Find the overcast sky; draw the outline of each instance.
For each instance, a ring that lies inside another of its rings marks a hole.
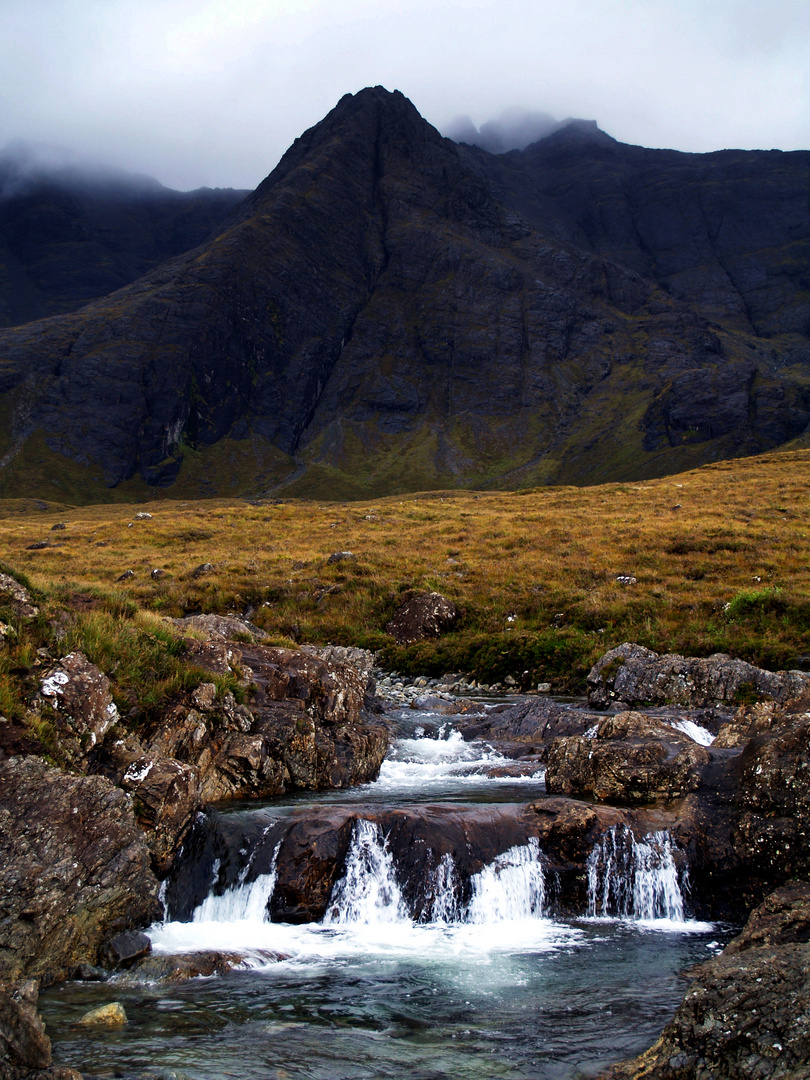
[[[299,0],[0,0],[0,147],[15,139],[51,144],[100,161],[150,174],[172,187],[220,186],[255,187],[297,135],[323,117],[342,95],[376,83],[402,91],[439,130],[463,113],[478,125],[511,106],[597,120],[601,128],[622,141],[700,151],[729,147],[810,149],[810,4],[805,0]]]

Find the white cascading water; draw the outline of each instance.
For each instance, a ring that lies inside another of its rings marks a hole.
[[[280,846],[280,842],[274,850],[269,870],[266,874],[260,875],[252,882],[248,883],[243,882],[252,863],[252,857],[241,873],[239,882],[219,896],[209,894],[195,910],[192,915],[192,922],[198,923],[209,922],[218,922],[231,923],[245,921],[265,921],[269,919],[268,910],[275,886],[277,874],[277,858]]]
[[[452,857],[446,853],[429,876],[427,914],[429,922],[449,924],[478,924],[501,923],[542,917],[545,900],[545,882],[538,839],[532,837],[527,844],[509,849],[471,878],[471,899],[465,908],[460,907],[458,875]],[[325,925],[411,921],[396,875],[394,861],[379,825],[362,819],[356,822],[343,876],[335,885],[324,921]]]
[[[409,918],[395,874],[393,859],[379,825],[360,818],[355,824],[350,848],[346,858],[344,874],[334,887],[324,921],[325,925],[360,923],[398,922]]]
[[[542,918],[545,901],[545,879],[540,856],[539,841],[531,837],[526,845],[512,847],[471,878],[472,896],[464,918],[465,922],[477,924]]]
[[[446,853],[429,876],[430,902],[429,907],[430,921],[437,923],[452,924],[459,921],[459,882],[454,861],[450,854]]]
[[[630,918],[647,921],[664,919],[677,923],[684,922],[684,903],[673,855],[673,845],[668,832],[660,831],[647,834],[643,841],[638,841],[628,826],[613,826],[594,848],[588,860],[588,916]]]
[[[699,745],[710,746],[714,742],[715,736],[705,728],[688,719],[676,721],[670,721],[670,726],[686,735]]]

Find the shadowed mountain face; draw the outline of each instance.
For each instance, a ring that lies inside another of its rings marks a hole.
[[[0,494],[55,493],[81,499],[144,494],[148,485],[173,485],[178,494],[284,491],[333,497],[462,485],[501,486],[643,477],[777,445],[802,434],[810,421],[810,153],[741,152],[689,155],[620,145],[590,124],[574,123],[526,149],[497,156],[441,138],[402,95],[378,87],[344,98],[322,122],[304,134],[217,237],[79,312],[0,332]]]
[[[11,326],[47,316],[72,311],[133,281],[162,262],[205,241],[220,227],[248,192],[202,189],[191,192],[170,191],[149,178],[114,173],[94,174],[77,169],[43,168],[34,172],[10,154],[0,159],[0,326]]]

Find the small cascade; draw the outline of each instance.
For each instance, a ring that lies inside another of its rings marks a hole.
[[[588,860],[588,916],[632,918],[640,920],[662,919],[678,922],[684,921],[684,906],[677,868],[674,861],[672,840],[667,831],[660,831],[648,834],[643,841],[637,841],[631,829],[623,825],[611,828],[594,848]]]
[[[463,921],[477,924],[509,921],[542,917],[545,903],[545,879],[537,837],[531,838],[526,845],[513,847],[497,857],[493,862],[471,878],[472,896]]]
[[[687,719],[670,721],[670,726],[679,731],[685,734],[692,740],[700,745],[709,746],[714,742],[715,737],[710,731],[691,720]]]
[[[430,921],[451,924],[459,921],[459,900],[460,884],[454,861],[450,854],[446,853],[433,871],[429,874],[429,887],[430,901],[427,909]]]
[[[323,920],[325,925],[336,925],[354,923],[392,923],[408,920],[408,915],[399,885],[396,879],[393,858],[378,824],[361,819],[355,822],[350,848],[346,858],[344,875],[334,886],[327,911]]]
[[[192,922],[214,922],[267,921],[269,906],[275,886],[277,874],[276,866],[280,843],[275,846],[269,871],[265,874],[260,875],[251,883],[244,882],[252,861],[246,865],[240,875],[239,883],[227,890],[221,895],[209,894],[195,910],[192,915]]]

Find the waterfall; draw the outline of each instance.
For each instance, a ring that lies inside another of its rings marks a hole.
[[[540,857],[539,841],[532,837],[525,846],[515,846],[497,857],[493,862],[471,878],[472,896],[463,921],[471,923],[489,923],[542,917],[545,900],[545,879]]]
[[[459,922],[459,897],[460,885],[454,861],[451,855],[447,852],[429,876],[430,903],[428,909],[431,921],[449,924]]]
[[[393,859],[379,825],[361,819],[355,822],[350,848],[347,854],[343,876],[334,886],[323,922],[327,925],[358,923],[400,922],[409,918],[395,874]]]
[[[210,893],[192,913],[192,922],[215,922],[266,921],[268,917],[268,910],[275,886],[277,873],[276,867],[278,853],[281,845],[279,841],[274,850],[269,871],[265,874],[260,875],[252,882],[248,883],[244,881],[252,863],[252,857],[239,876],[239,882],[219,896]]]
[[[532,837],[526,845],[512,847],[470,878],[471,897],[467,906],[460,903],[461,886],[455,864],[451,854],[445,854],[428,876],[424,917],[428,922],[450,924],[482,924],[542,917],[545,900],[545,882],[538,839]],[[360,819],[355,824],[343,875],[333,889],[323,924],[376,923],[410,921],[410,917],[396,874],[393,858],[379,825]]]
[[[673,845],[668,832],[660,831],[647,834],[643,841],[637,841],[632,831],[626,825],[612,827],[594,848],[588,860],[588,917],[616,916],[644,920],[665,919],[677,922],[684,921],[684,904],[673,855]]]

